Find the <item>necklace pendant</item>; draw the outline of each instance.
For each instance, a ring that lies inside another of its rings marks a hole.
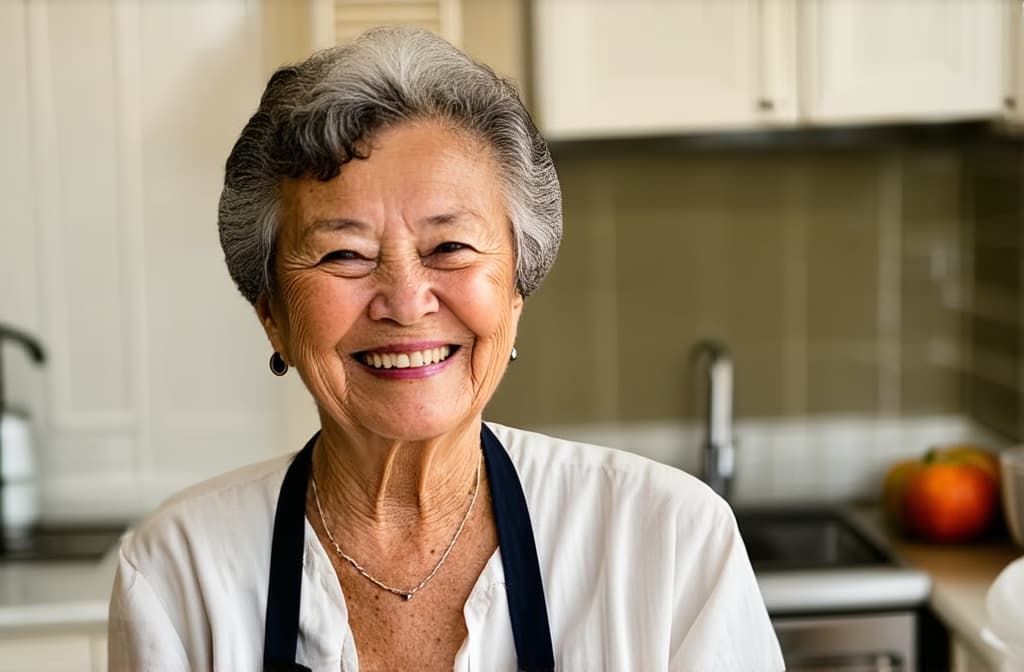
[[[386,584],[373,576],[354,559],[343,551],[332,533],[325,516],[318,492],[316,477],[311,473],[310,478],[316,506],[324,532],[339,556],[350,564],[360,574],[368,580],[382,589],[402,597],[407,601],[411,600],[415,593],[431,581],[440,569],[451,552],[469,520],[479,493],[483,457],[477,461],[476,474],[476,483],[465,514],[446,549],[428,575],[415,587],[411,590],[403,590]]]

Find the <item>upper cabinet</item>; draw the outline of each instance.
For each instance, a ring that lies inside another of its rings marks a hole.
[[[313,48],[323,48],[346,43],[370,28],[389,25],[412,25],[427,29],[443,37],[476,59],[485,63],[502,76],[516,82],[525,98],[530,58],[528,54],[530,14],[528,0],[311,0],[311,31]],[[266,0],[273,7],[283,7],[290,12],[307,7],[303,3]]]
[[[312,0],[313,26],[313,39],[315,48],[324,48],[348,42],[370,28],[387,25],[412,25],[421,27],[440,35],[456,45],[460,45],[462,32],[461,0]]]
[[[1024,124],[1024,7],[1018,0],[1007,0],[1004,5],[1004,37],[1003,42],[1005,67],[1003,73],[1003,107],[1005,118],[1012,124],[1019,125]]]
[[[693,0],[683,2],[608,0],[533,0],[534,105],[545,134],[556,139],[618,135],[647,135],[799,124],[843,124],[993,118],[1002,114],[1008,68],[1015,64],[1007,56],[1008,22],[1020,12],[1020,3],[1009,0]]]
[[[792,4],[778,0],[692,0],[685,2],[604,0],[534,0],[533,13],[536,111],[547,136],[561,138],[643,134],[664,134],[693,129],[724,129],[795,121],[797,110],[795,95],[795,40]]]
[[[799,6],[801,111],[804,118],[815,123],[858,123],[998,117],[1003,105],[1003,45],[1006,2],[998,0],[803,0]]]

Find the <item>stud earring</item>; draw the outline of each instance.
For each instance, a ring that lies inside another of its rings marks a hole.
[[[516,361],[518,357],[518,353],[516,348],[517,347],[513,346],[510,357],[510,361]]]
[[[288,372],[289,367],[279,352],[275,351],[271,356],[269,362],[269,366],[272,373],[276,376],[283,376]]]

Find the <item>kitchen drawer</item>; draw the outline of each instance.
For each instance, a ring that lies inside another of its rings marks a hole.
[[[850,615],[793,617],[772,619],[790,672],[910,672],[917,670],[916,649],[917,631],[916,614],[910,611]]]

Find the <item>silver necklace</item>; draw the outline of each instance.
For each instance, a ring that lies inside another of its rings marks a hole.
[[[482,459],[477,463],[476,476],[476,483],[473,494],[465,514],[452,539],[434,567],[415,587],[408,589],[397,588],[386,584],[372,575],[357,561],[343,551],[334,537],[326,520],[319,496],[315,477],[311,475],[311,479],[315,501],[320,520],[327,536],[339,556],[348,562],[364,577],[382,589],[409,600],[436,575],[454,547],[469,519],[479,492]]]

